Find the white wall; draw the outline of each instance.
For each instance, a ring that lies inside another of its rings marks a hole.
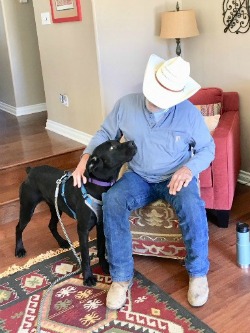
[[[159,38],[160,28],[160,13],[167,10],[174,10],[176,5],[176,1],[152,0],[92,0],[94,20],[95,24],[96,41],[99,63],[99,68],[103,105],[105,114],[109,113],[117,99],[128,93],[141,91],[144,72],[149,56],[154,53],[165,58],[169,57],[171,54],[167,45],[171,43]]]
[[[41,13],[50,11],[49,0],[33,0],[44,82],[48,111],[49,129],[59,132],[51,125],[67,126],[67,131],[74,130],[90,135],[94,134],[99,128],[106,113],[110,111],[117,99],[123,95],[132,92],[140,91],[146,64],[151,53],[156,53],[164,57],[168,56],[168,42],[159,38],[160,26],[160,12],[167,10],[175,10],[176,1],[154,0],[128,0],[124,1],[118,0],[81,0],[81,5],[83,17],[81,21],[46,25],[41,25]],[[69,108],[63,106],[59,100],[59,93],[67,94],[69,98]],[[63,127],[60,134],[66,135]],[[87,143],[81,139],[79,138],[80,142]]]
[[[81,8],[83,17],[81,21],[58,23],[52,23],[48,25],[42,25],[41,18],[41,13],[47,12],[51,14],[50,4],[49,0],[33,0],[36,24],[42,67],[49,124],[47,121],[47,128],[58,132],[57,125],[68,126],[60,129],[60,134],[68,136],[67,131],[71,129],[91,135],[99,128],[102,118],[100,91],[98,74],[92,8],[90,0],[81,0]],[[66,94],[69,99],[69,107],[65,107],[59,100],[59,94]],[[52,129],[52,124],[56,125]],[[71,138],[75,137],[74,133]]]
[[[31,1],[22,5],[18,0],[1,0],[4,26],[4,31],[7,45],[0,45],[0,52],[2,53],[3,48],[8,48],[8,61],[4,58],[4,64],[8,65],[4,70],[6,77],[11,75],[15,98],[9,101],[2,100],[3,102],[8,103],[12,106],[17,107],[22,107],[36,105],[46,102],[45,101],[42,73],[38,45],[34,15],[33,5]],[[11,72],[7,75],[6,71]]]
[[[242,163],[241,169],[250,173],[250,137],[249,133],[250,125],[250,74],[249,65],[250,43],[250,30],[242,34],[237,34],[229,32],[224,33],[225,26],[223,22],[222,9],[223,1],[215,1],[185,0],[183,3],[183,9],[193,8],[196,12],[197,21],[200,32],[200,36],[184,40],[185,52],[185,58],[191,62],[191,71],[196,80],[203,86],[215,86],[220,87],[226,91],[235,91],[239,92],[240,98],[241,136],[241,141]]]
[[[0,1],[0,60],[0,76],[0,102],[10,105],[16,105],[15,95],[14,91],[13,80],[12,76],[11,69],[9,54],[8,43],[6,35],[6,31],[5,26],[2,4]]]

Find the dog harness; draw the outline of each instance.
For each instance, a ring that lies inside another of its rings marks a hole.
[[[84,200],[86,205],[93,211],[96,216],[97,220],[97,223],[102,220],[102,201],[99,200],[88,194],[84,184],[82,184],[81,189],[82,196]],[[61,178],[56,181],[57,186],[55,194],[55,197],[58,197],[59,189],[60,184],[62,184],[61,191],[61,195],[66,205],[71,212],[75,220],[76,218],[76,214],[68,204],[65,195],[65,185],[68,179],[72,176],[72,172],[65,172],[65,173]],[[101,183],[106,184],[101,186],[109,186],[110,184],[111,183],[101,182],[97,181],[99,180],[94,180],[97,185]]]

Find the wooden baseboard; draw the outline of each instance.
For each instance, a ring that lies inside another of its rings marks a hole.
[[[27,115],[39,112],[46,111],[47,109],[46,104],[44,103],[37,104],[20,107],[16,107],[12,106],[0,101],[0,109],[13,115],[18,116]]]
[[[85,145],[88,145],[92,137],[92,136],[88,134],[83,132],[54,121],[47,119],[46,125],[46,129],[56,133],[73,140],[81,143]]]

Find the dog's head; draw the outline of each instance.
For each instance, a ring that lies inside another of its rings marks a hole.
[[[91,177],[106,181],[112,181],[117,179],[120,170],[123,164],[130,161],[136,153],[137,148],[134,142],[132,141],[121,143],[115,140],[109,140],[96,147],[89,159],[87,163],[85,177]]]

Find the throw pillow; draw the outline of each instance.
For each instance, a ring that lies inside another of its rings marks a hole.
[[[220,115],[221,113],[221,104],[220,102],[218,103],[209,104],[203,105],[195,105],[201,112],[203,116],[209,116]]]
[[[220,116],[218,113],[217,115],[211,116],[205,116],[203,117],[206,124],[210,132],[214,131],[216,127],[217,127],[219,122]]]

